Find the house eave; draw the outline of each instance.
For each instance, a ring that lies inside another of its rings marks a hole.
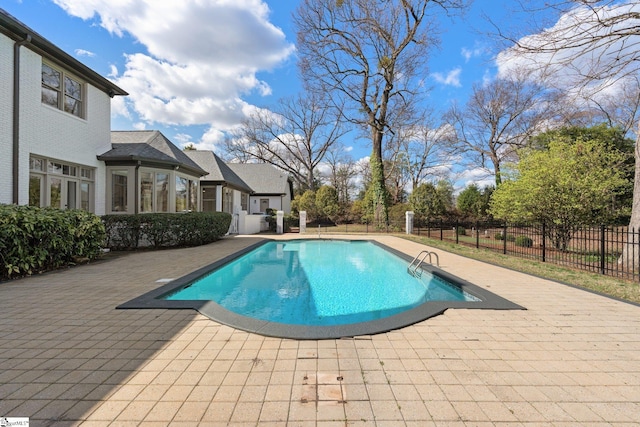
[[[72,71],[92,85],[106,93],[111,97],[116,96],[125,96],[129,94],[126,91],[94,71],[79,61],[50,42],[45,38],[13,17],[4,10],[0,8],[0,32],[15,41],[25,40],[30,36],[30,40],[25,46],[50,61],[56,64],[64,67]]]
[[[138,156],[109,157],[98,155],[97,159],[105,162],[105,165],[110,166],[131,166],[154,167],[182,171],[194,176],[201,177],[207,174],[207,172],[203,170],[197,170],[175,161],[166,161],[158,160],[150,161],[142,157]]]

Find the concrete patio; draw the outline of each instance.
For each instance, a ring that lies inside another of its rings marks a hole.
[[[177,278],[254,242],[260,237],[233,237],[202,247],[119,255],[89,265],[0,284],[0,417],[30,417],[30,426],[164,426],[169,425],[294,426],[636,426],[640,419],[640,307],[570,287],[439,251],[441,268],[527,308],[527,311],[448,310],[445,314],[390,333],[334,340],[302,341],[263,337],[223,326],[191,310],[115,310],[116,306],[161,285],[157,280]],[[413,256],[426,247],[391,236],[366,236]]]

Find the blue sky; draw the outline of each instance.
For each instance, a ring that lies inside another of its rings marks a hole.
[[[254,108],[267,108],[281,98],[298,92],[300,88],[296,69],[295,36],[292,29],[291,14],[298,2],[286,0],[226,0],[195,2],[182,1],[160,2],[149,0],[0,0],[0,7],[96,71],[114,81],[131,94],[127,98],[117,98],[112,104],[112,129],[159,129],[180,147],[192,142],[199,148],[215,150],[223,135]],[[496,75],[495,50],[489,37],[482,34],[492,29],[482,16],[486,15],[496,22],[507,22],[513,2],[498,0],[476,0],[464,17],[441,19],[441,48],[433,53],[426,73],[433,88],[430,97],[432,109],[443,110],[455,99],[464,104],[472,85]],[[370,154],[366,141],[344,141],[352,148],[351,155],[356,160]]]

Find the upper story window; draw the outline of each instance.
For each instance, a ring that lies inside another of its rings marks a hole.
[[[84,85],[77,79],[63,71],[55,68],[43,62],[42,67],[42,94],[41,99],[43,103],[84,119]]]

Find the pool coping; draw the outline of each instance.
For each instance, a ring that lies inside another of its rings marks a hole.
[[[133,299],[117,306],[116,309],[192,309],[213,320],[234,328],[271,337],[306,340],[333,339],[378,334],[405,327],[441,314],[450,309],[526,310],[526,308],[521,306],[430,264],[422,264],[421,269],[458,286],[464,291],[480,299],[480,301],[430,301],[401,313],[380,319],[364,322],[350,324],[329,326],[308,326],[277,323],[243,316],[228,310],[213,301],[193,300],[164,300],[159,298],[178,289],[183,287],[222,266],[269,242],[284,240],[266,239],[251,245]],[[372,243],[411,263],[412,258],[406,254],[374,240],[366,239],[353,239],[352,241],[364,241]],[[306,240],[342,240],[343,239],[290,239],[284,241]]]

